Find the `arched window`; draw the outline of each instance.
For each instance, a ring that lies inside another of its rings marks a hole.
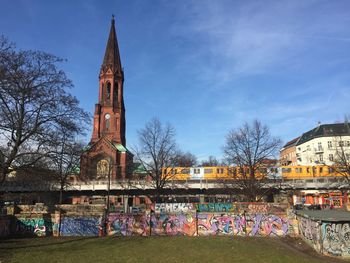
[[[106,88],[106,99],[109,100],[110,100],[111,94],[111,85],[108,81]]]
[[[108,176],[109,176],[110,172],[110,166],[108,160],[104,159],[103,159],[98,162],[97,161],[96,170],[97,179],[104,178]]]

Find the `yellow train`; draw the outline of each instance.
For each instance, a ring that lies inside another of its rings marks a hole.
[[[174,180],[207,180],[230,179],[242,179],[244,174],[249,175],[249,171],[248,168],[243,170],[237,167],[229,166],[214,166],[212,167],[183,167],[163,168],[162,172],[164,178],[165,176]],[[294,166],[266,167],[260,168],[256,176],[258,178],[264,177],[284,179],[303,179],[319,177],[327,177],[344,176],[336,172],[332,167],[321,165],[317,166]]]

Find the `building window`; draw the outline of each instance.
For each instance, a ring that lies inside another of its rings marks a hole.
[[[331,149],[332,147],[332,141],[328,141],[328,148]]]
[[[348,153],[346,153],[346,160],[349,161],[350,159],[350,154]]]
[[[339,147],[343,147],[344,145],[344,141],[339,141]]]
[[[319,161],[322,162],[323,162],[323,155],[321,153],[319,156]]]
[[[318,142],[318,150],[321,151],[322,151],[322,143],[320,142]]]
[[[350,147],[350,141],[346,141],[346,146],[349,147]]]
[[[118,82],[115,82],[114,87],[114,92],[113,96],[115,97],[113,99],[116,103],[118,100]]]
[[[307,145],[307,151],[310,151],[311,150],[310,145]]]
[[[334,157],[333,154],[329,154],[329,161],[334,161]]]

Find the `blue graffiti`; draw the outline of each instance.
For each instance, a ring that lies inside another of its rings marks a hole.
[[[61,228],[61,235],[64,236],[98,236],[99,234],[99,230],[101,227],[102,218],[100,217],[64,217],[63,219],[62,217]]]

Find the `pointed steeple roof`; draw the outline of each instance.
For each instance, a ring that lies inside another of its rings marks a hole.
[[[115,22],[114,15],[112,15],[111,26],[108,40],[107,44],[104,58],[102,66],[102,70],[109,68],[112,68],[113,71],[116,72],[122,73],[122,69],[119,50],[118,44],[115,27]]]

